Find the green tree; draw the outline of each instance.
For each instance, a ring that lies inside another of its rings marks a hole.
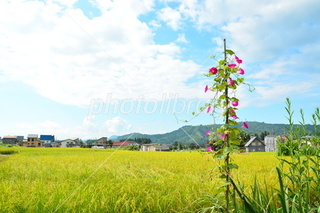
[[[175,141],[172,146],[172,149],[175,150],[182,150],[187,148],[185,144],[181,142]]]
[[[139,137],[139,138],[130,139],[130,138],[121,139],[120,141],[122,142],[125,141],[133,141],[141,145],[142,144],[151,144],[152,142],[150,138]]]
[[[108,147],[112,148],[113,146],[113,140],[107,140],[107,145],[106,143],[107,147]]]
[[[200,146],[194,143],[190,143],[188,147],[190,149],[198,149],[199,147]]]
[[[260,137],[259,138],[260,140],[264,140],[265,137],[270,134],[269,132],[265,131],[264,131],[260,133]]]
[[[244,131],[240,131],[239,136],[238,135],[240,142],[240,147],[242,147],[250,140],[251,136],[247,133]]]

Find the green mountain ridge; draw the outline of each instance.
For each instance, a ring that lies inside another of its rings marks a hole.
[[[153,143],[164,144],[171,144],[176,141],[181,142],[186,144],[195,143],[201,144],[202,143],[206,143],[208,138],[205,134],[207,130],[215,130],[221,126],[221,124],[215,124],[211,125],[201,125],[195,126],[187,125],[180,128],[171,132],[166,133],[162,134],[151,134],[133,133],[120,136],[117,137],[117,140],[128,139],[129,141],[135,138],[147,138],[151,139]],[[288,124],[272,124],[261,122],[252,121],[248,121],[249,128],[247,129],[241,127],[242,123],[240,121],[237,127],[251,135],[259,134],[264,131],[268,132],[273,135],[286,135],[287,130],[289,126]],[[308,124],[306,127],[307,132],[311,132],[315,126]]]

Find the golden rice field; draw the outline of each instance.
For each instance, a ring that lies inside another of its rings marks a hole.
[[[0,212],[78,212],[195,212],[203,207],[208,207],[211,203],[198,201],[210,194],[214,194],[221,183],[217,172],[213,170],[217,164],[216,160],[204,153],[196,152],[147,152],[116,150],[107,150],[63,148],[28,148],[20,147],[8,148],[0,147],[0,149],[14,149],[20,153],[8,156],[0,155]],[[275,167],[278,163],[275,153],[259,153],[247,154],[233,154],[233,158],[240,168],[234,171],[234,175],[247,185],[253,184],[254,176],[261,180],[266,180],[268,184],[273,187],[277,186]]]

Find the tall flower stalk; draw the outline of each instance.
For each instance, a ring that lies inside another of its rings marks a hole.
[[[223,161],[223,164],[219,166],[219,168],[221,175],[220,177],[225,179],[225,200],[226,202],[225,211],[228,212],[229,208],[231,189],[233,185],[231,174],[231,170],[238,167],[236,164],[232,163],[230,156],[232,152],[234,152],[240,143],[239,136],[240,130],[234,126],[238,125],[237,119],[239,119],[236,112],[237,112],[240,101],[236,96],[236,90],[241,84],[245,84],[244,79],[242,76],[246,72],[240,67],[243,61],[232,51],[226,48],[226,42],[224,38],[224,59],[218,61],[218,65],[209,69],[209,72],[204,75],[214,79],[212,86],[205,85],[205,92],[211,91],[214,95],[210,102],[200,109],[212,114],[213,117],[219,114],[223,117],[224,124],[214,132],[210,132],[209,137],[215,149],[211,151],[216,158]],[[242,127],[249,128],[248,124],[244,122]]]

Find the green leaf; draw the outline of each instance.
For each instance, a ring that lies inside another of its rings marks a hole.
[[[218,145],[223,144],[225,142],[223,140],[219,140],[217,141],[213,144]]]
[[[219,65],[224,65],[226,63],[225,60],[220,60],[219,63]],[[219,71],[220,71],[220,70],[219,69]]]
[[[232,125],[237,125],[237,122],[233,120],[229,120],[229,124]]]
[[[238,165],[234,163],[229,163],[227,166],[228,168],[233,169],[238,169]]]
[[[221,130],[223,130],[224,131],[229,129],[229,125],[227,124],[225,124],[221,126]]]
[[[239,134],[240,134],[240,130],[237,128],[231,128],[231,129],[235,136]]]
[[[219,85],[218,88],[219,91],[223,91],[225,89],[225,85]]]
[[[223,149],[223,153],[228,154],[233,152],[233,149],[230,147],[226,147]]]
[[[226,99],[226,96],[224,95],[222,95],[218,98],[221,99]]]
[[[236,145],[240,145],[240,140],[236,139],[233,139],[229,141],[231,144]]]
[[[238,78],[237,81],[239,84],[243,83],[244,82],[244,78]]]
[[[227,48],[226,53],[230,55],[234,55],[235,54],[232,50],[228,50]]]
[[[232,102],[239,101],[239,99],[235,97],[232,97],[231,100]]]
[[[225,160],[226,159],[226,155],[222,155],[224,154],[217,156],[217,159],[220,160]]]
[[[227,177],[225,174],[223,174],[219,176],[219,178],[224,179]]]

